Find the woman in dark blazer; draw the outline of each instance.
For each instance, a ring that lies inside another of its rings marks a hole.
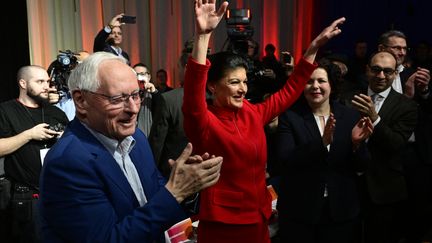
[[[339,75],[338,67],[326,60],[322,60],[305,87],[304,94],[293,107],[279,117],[278,138],[276,151],[282,178],[277,208],[279,213],[279,232],[282,242],[302,242],[306,243],[321,242],[354,242],[358,239],[360,226],[358,218],[360,210],[357,186],[357,173],[360,169],[363,162],[369,158],[364,142],[372,132],[373,127],[369,118],[360,118],[360,114],[355,110],[344,106],[332,99],[336,86],[331,82],[336,82]]]

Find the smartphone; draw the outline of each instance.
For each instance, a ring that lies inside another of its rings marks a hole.
[[[121,23],[130,24],[135,24],[136,22],[136,16],[130,16],[124,15],[120,20]]]
[[[292,56],[289,54],[284,54],[283,53],[282,58],[283,63],[291,63]]]

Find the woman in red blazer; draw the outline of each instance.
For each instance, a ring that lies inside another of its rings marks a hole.
[[[216,27],[226,11],[228,3],[224,1],[216,12],[215,0],[204,1],[200,0],[195,0],[196,29],[194,45],[192,56],[188,62],[185,76],[183,109],[185,132],[191,142],[195,145],[196,153],[200,151],[206,151],[216,155],[222,155],[224,159],[219,181],[216,185],[201,192],[198,235],[198,242],[255,242],[263,243],[270,242],[269,237],[267,222],[271,214],[271,197],[266,188],[265,171],[267,154],[264,130],[264,125],[290,106],[300,95],[308,79],[315,68],[314,60],[319,47],[342,31],[337,26],[345,21],[344,17],[336,20],[317,37],[313,41],[296,67],[295,71],[282,89],[261,103],[257,104],[250,104],[245,98],[247,91],[247,64],[240,56],[227,52],[215,54],[210,61],[206,59],[208,45],[211,33]],[[211,104],[207,106],[206,99],[206,87],[213,95]]]

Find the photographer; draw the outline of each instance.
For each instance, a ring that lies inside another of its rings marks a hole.
[[[68,78],[72,70],[89,55],[86,51],[81,51],[78,53],[74,53],[69,50],[61,51],[56,60],[51,63],[48,69],[48,74],[49,72],[51,78],[49,91],[49,103],[54,104],[64,112],[67,116],[70,122],[75,116],[75,107],[71,97],[67,83]]]
[[[20,68],[17,75],[17,81],[19,88],[19,98],[0,103],[0,138],[7,138],[7,142],[3,141],[2,152],[5,156],[5,176],[11,183],[10,193],[11,198],[6,209],[1,212],[6,214],[7,220],[0,223],[0,227],[5,227],[10,235],[2,236],[2,242],[40,242],[39,235],[37,230],[38,214],[36,207],[39,190],[39,177],[43,159],[48,149],[55,143],[63,128],[68,122],[66,115],[58,108],[48,103],[49,87],[50,79],[46,70],[39,66],[32,65]]]
[[[124,58],[130,66],[130,60],[129,56],[120,46],[123,39],[121,26],[126,23],[122,22],[121,21],[124,15],[124,12],[113,17],[107,26],[100,30],[96,37],[95,37],[93,50],[94,52],[103,51],[112,53],[116,55]]]
[[[274,93],[282,87],[286,79],[285,71],[282,65],[276,60],[276,65],[266,65],[266,63],[259,60],[258,54],[259,50],[259,45],[252,37],[254,33],[254,29],[250,24],[251,19],[249,9],[230,9],[226,19],[228,40],[228,46],[227,50],[241,56],[246,60],[248,67],[247,73],[249,90],[246,97],[250,102],[255,103],[262,102],[265,95]]]

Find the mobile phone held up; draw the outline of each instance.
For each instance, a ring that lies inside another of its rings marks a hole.
[[[283,63],[291,63],[292,56],[289,54],[284,54],[286,53],[282,54],[282,59]]]
[[[130,16],[124,15],[120,20],[121,23],[130,24],[135,24],[136,22],[136,16]]]

